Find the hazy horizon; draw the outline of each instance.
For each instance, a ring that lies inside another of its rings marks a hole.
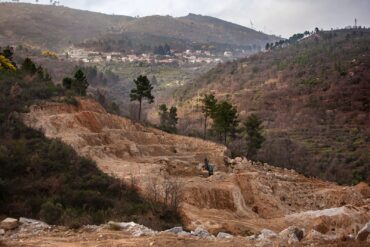
[[[338,28],[354,25],[354,19],[358,18],[358,25],[365,26],[370,26],[370,15],[367,13],[370,8],[370,1],[366,0],[329,0],[315,1],[293,0],[281,0],[277,1],[269,0],[214,0],[211,4],[205,0],[190,0],[184,1],[164,0],[160,1],[154,0],[138,0],[134,2],[126,0],[113,0],[109,1],[89,0],[60,0],[60,4],[68,7],[85,10],[110,14],[133,16],[166,15],[170,15],[175,17],[184,16],[190,13],[212,16],[218,18],[260,31],[270,34],[280,35],[284,37],[288,37],[295,33],[301,32],[307,30],[312,30],[316,27],[325,29]],[[39,4],[49,4],[50,0],[38,0]],[[35,3],[35,0],[27,0],[22,2]]]

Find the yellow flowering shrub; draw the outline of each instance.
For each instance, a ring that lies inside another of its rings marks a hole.
[[[16,67],[13,65],[11,61],[4,56],[2,55],[0,55],[0,70],[5,70],[16,71]]]
[[[44,56],[56,59],[57,58],[58,58],[57,54],[54,52],[46,50],[47,51],[43,51],[42,54]]]

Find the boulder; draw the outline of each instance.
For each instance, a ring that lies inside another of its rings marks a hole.
[[[274,231],[268,229],[264,229],[260,232],[262,233],[258,236],[258,240],[267,240],[275,238],[278,236]]]
[[[361,241],[366,241],[370,233],[370,222],[368,222],[358,233],[356,237],[356,240]]]
[[[206,230],[201,226],[198,226],[195,230],[190,233],[194,236],[196,236],[202,238],[210,238],[214,236],[212,235]]]
[[[5,230],[12,230],[18,227],[19,223],[17,219],[9,218],[7,218],[0,223],[0,228],[1,228]]]
[[[181,227],[176,227],[169,229],[164,232],[167,232],[177,234],[184,232],[183,228]]]
[[[291,226],[286,229],[280,232],[279,235],[280,238],[286,241],[290,244],[301,241],[302,240],[304,236],[304,232],[303,230],[298,228],[299,227]]]
[[[217,236],[217,238],[222,239],[232,239],[234,236],[230,234],[222,232],[219,232]]]
[[[157,234],[157,232],[150,229],[142,225],[137,224],[133,222],[126,223],[122,223],[110,221],[109,223],[108,221],[108,226],[114,229],[119,229],[127,231],[134,237],[148,236],[152,236]]]
[[[237,163],[240,163],[244,160],[240,157],[237,157],[233,160]]]
[[[5,234],[5,230],[4,229],[0,229],[0,235],[4,235]]]

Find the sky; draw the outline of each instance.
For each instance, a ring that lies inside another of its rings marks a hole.
[[[354,25],[354,19],[358,18],[358,25],[370,27],[370,0],[59,0],[61,5],[69,6],[69,7],[105,13],[110,14],[134,16],[161,15],[184,16],[190,13],[206,15],[212,16],[248,27],[252,27],[257,30],[270,34],[280,35],[285,38],[289,37],[293,34],[307,30],[312,30],[316,27],[327,29]],[[45,4],[50,2],[50,0],[39,0],[39,3]],[[35,2],[35,0],[27,0],[21,2]]]

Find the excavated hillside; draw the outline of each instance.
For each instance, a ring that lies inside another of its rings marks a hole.
[[[324,224],[332,234],[353,234],[364,224],[370,220],[369,187],[363,184],[357,187],[345,187],[311,178],[307,178],[291,170],[273,167],[266,164],[256,164],[240,157],[233,160],[227,158],[228,151],[224,146],[193,138],[168,134],[163,132],[108,113],[95,101],[88,99],[80,99],[79,107],[60,103],[48,103],[32,106],[30,112],[24,115],[24,121],[28,126],[43,130],[47,137],[60,139],[69,144],[80,154],[95,159],[100,170],[136,185],[145,196],[153,192],[153,187],[166,181],[177,181],[184,190],[180,207],[186,228],[193,230],[201,224],[213,234],[222,231],[244,235],[251,232],[258,232],[265,228],[280,231],[292,225],[301,227],[308,231],[318,225]],[[200,165],[205,157],[209,158],[211,163],[215,165],[216,171],[214,176],[209,177],[205,174]]]

